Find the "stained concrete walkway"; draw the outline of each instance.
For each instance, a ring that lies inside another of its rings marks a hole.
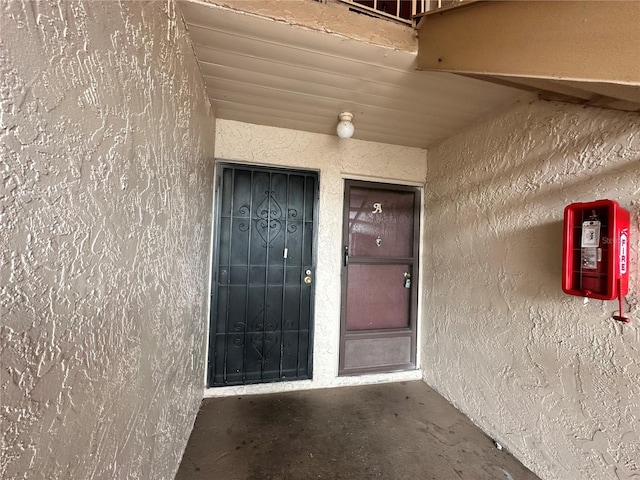
[[[496,449],[492,441],[465,417],[422,381],[390,384],[204,400],[177,475],[176,480],[308,480],[312,479],[457,480],[532,480],[538,478],[507,453]]]

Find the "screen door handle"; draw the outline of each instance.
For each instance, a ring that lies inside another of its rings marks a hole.
[[[348,265],[349,257],[349,248],[350,247],[346,246],[344,248],[344,265],[345,267]]]

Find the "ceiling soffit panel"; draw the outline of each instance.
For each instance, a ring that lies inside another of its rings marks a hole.
[[[478,119],[515,102],[530,100],[534,96],[516,89],[450,74],[417,71],[415,53],[378,46],[342,36],[324,33],[198,1],[181,1],[180,5],[207,89],[218,118],[334,135],[340,111],[349,111],[354,114],[355,138],[402,145],[425,148],[453,134]],[[373,30],[383,20],[367,18]],[[345,11],[346,15],[358,15]]]

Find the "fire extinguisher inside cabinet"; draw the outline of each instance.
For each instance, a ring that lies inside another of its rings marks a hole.
[[[581,241],[582,255],[582,261],[581,290],[588,292],[602,292],[604,287],[603,283],[604,277],[602,270],[603,249],[600,245],[600,239],[601,223],[598,219],[596,211],[594,209],[589,220],[582,222],[582,237]]]

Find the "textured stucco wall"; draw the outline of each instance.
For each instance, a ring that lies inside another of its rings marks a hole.
[[[319,171],[319,182],[320,186],[317,263],[315,282],[315,317],[313,381],[306,381],[211,389],[209,394],[242,394],[248,392],[261,393],[302,388],[314,388],[400,379],[420,378],[418,371],[398,374],[382,374],[359,377],[337,377],[340,323],[340,282],[342,255],[342,211],[345,178],[360,178],[395,183],[424,184],[426,177],[426,150],[351,139],[341,141],[338,137],[279,128],[261,126],[218,119],[216,126],[216,160],[221,161],[232,161],[258,165],[268,165]]]
[[[173,2],[59,1],[42,2],[12,0],[0,2],[0,160],[2,180],[0,197],[1,349],[0,410],[1,434],[0,477],[4,479],[136,479],[173,479],[202,397],[208,286],[208,266],[213,169],[214,120],[181,18]]]
[[[429,151],[425,239],[428,277],[422,340],[424,379],[543,478],[568,480],[640,478],[640,286],[639,263],[640,179],[640,115],[552,103],[540,102],[516,109],[467,130]],[[589,300],[565,295],[561,290],[562,221],[564,205],[587,200],[614,198],[632,213],[631,272],[628,305],[633,319],[630,325],[620,325],[610,318],[618,303]]]

